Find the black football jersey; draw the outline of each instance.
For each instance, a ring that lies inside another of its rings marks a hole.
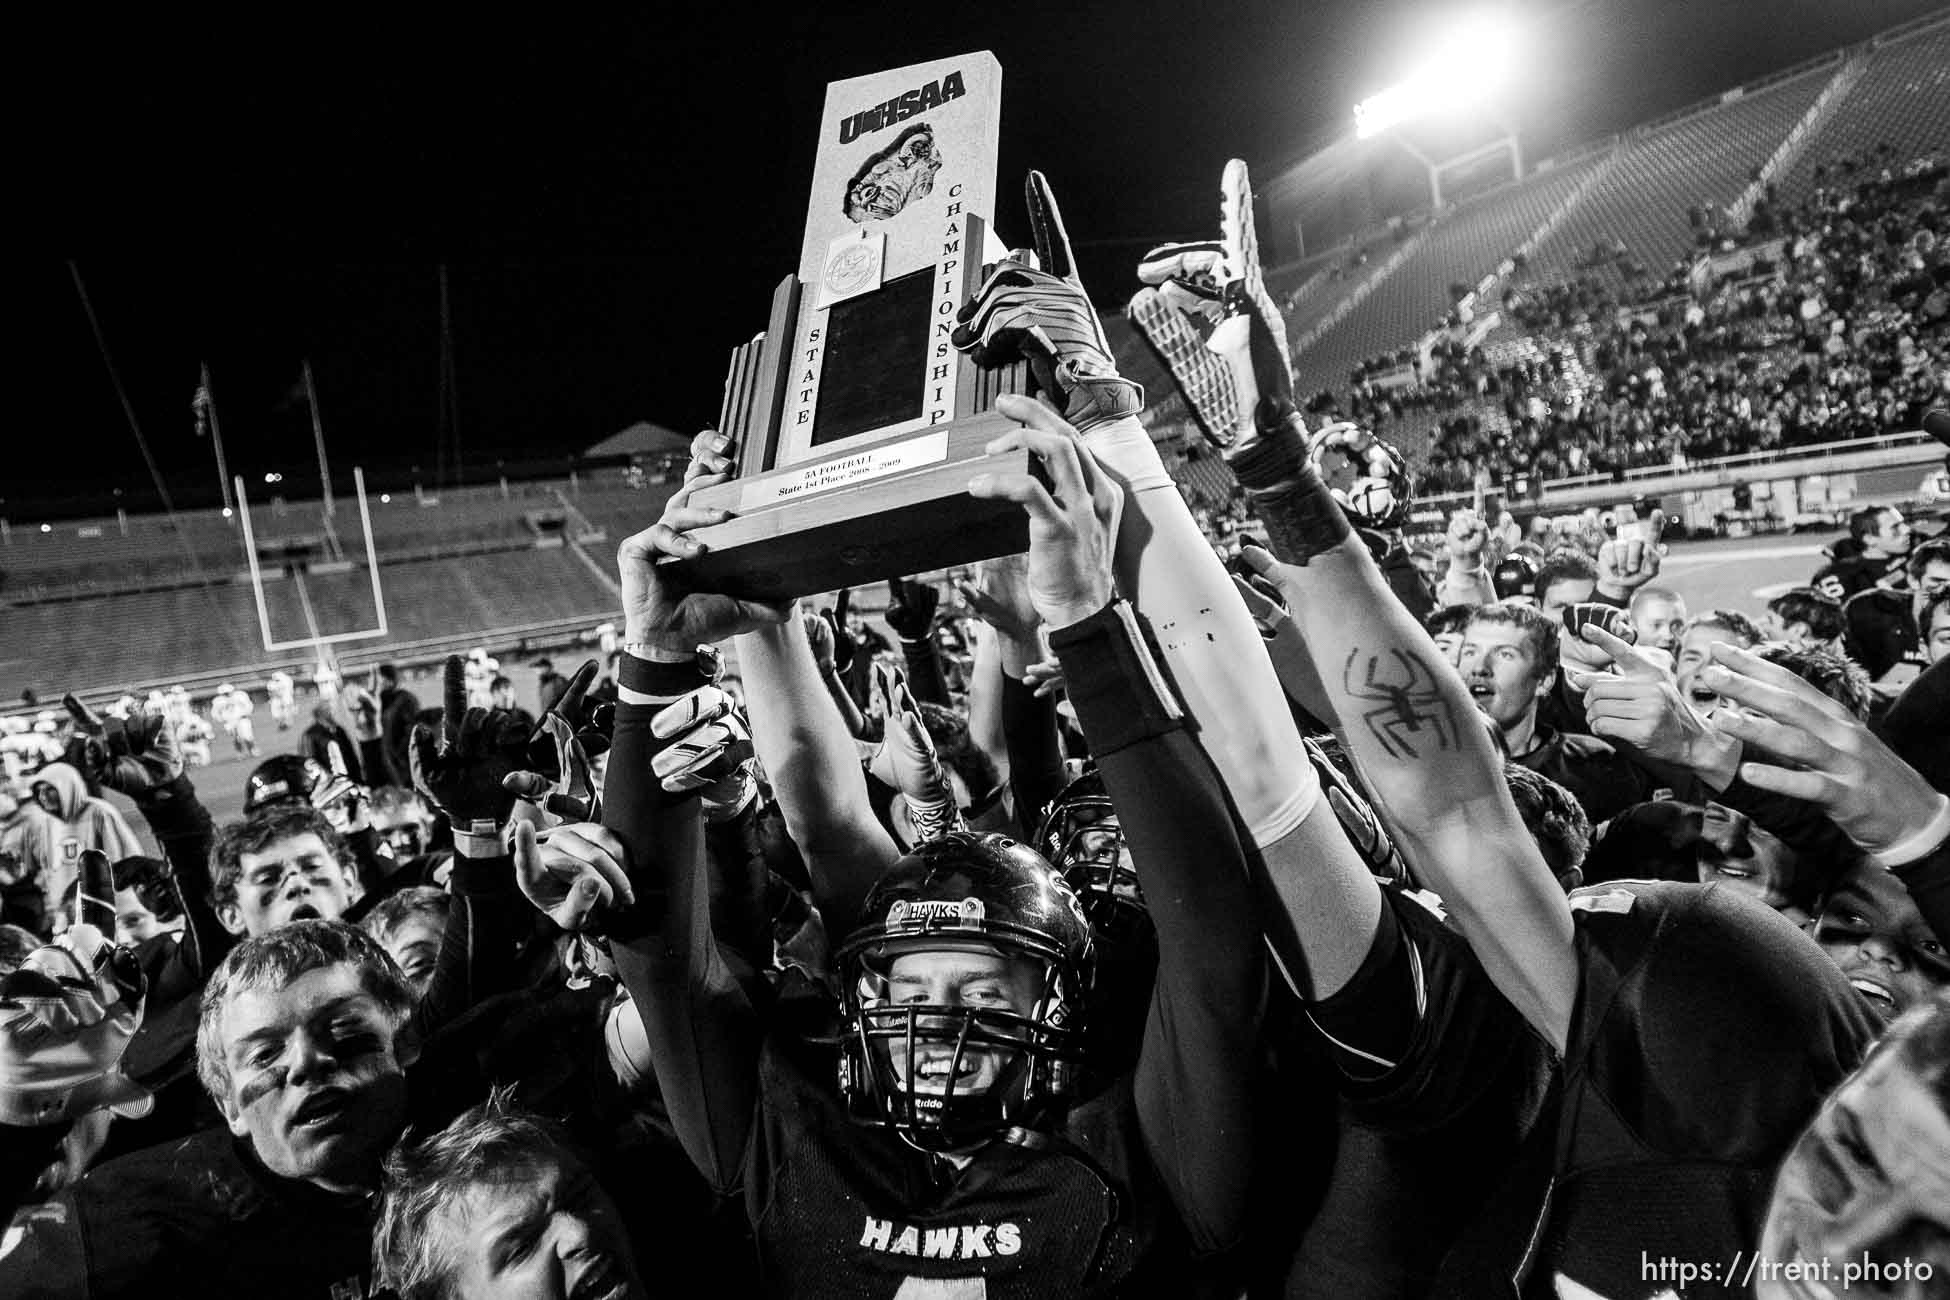
[[[764,1051],[759,1119],[746,1188],[767,1294],[797,1300],[1027,1300],[1031,1297],[1098,1297],[1161,1294],[1157,1275],[1138,1280],[1139,1267],[1161,1240],[1161,1196],[1133,1160],[1142,1161],[1127,1087],[1112,1088],[1075,1117],[1065,1136],[1025,1133],[983,1146],[963,1168],[918,1151],[889,1131],[857,1124],[846,1115],[835,1085],[837,1053],[775,1036]]]

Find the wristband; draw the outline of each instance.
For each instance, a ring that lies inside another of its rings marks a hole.
[[[649,662],[662,663],[680,663],[689,658],[693,652],[689,651],[674,650],[656,643],[644,641],[633,641],[623,643],[620,648],[624,654]]]
[[[504,851],[501,829],[493,819],[476,819],[466,822],[455,821],[452,826],[452,833],[457,853],[469,858],[503,857]]]
[[[1893,869],[1910,864],[1927,856],[1950,838],[1950,795],[1939,795],[1935,813],[1919,830],[1887,846],[1869,852],[1884,867]]]
[[[924,802],[909,797],[907,804],[917,843],[931,841],[951,831],[965,829],[960,812],[951,799]]]
[[[1066,673],[1067,691],[1094,752],[1110,754],[1146,738],[1184,727],[1185,713],[1156,664],[1130,605],[1120,599],[1080,622],[1051,631],[1050,642]]]
[[[1258,412],[1260,436],[1236,449],[1228,461],[1240,483],[1247,488],[1267,531],[1269,548],[1281,561],[1300,566],[1351,538],[1353,530],[1316,470],[1307,461],[1305,427],[1289,403],[1266,400]]]
[[[681,661],[655,660],[643,657],[632,651],[624,655],[618,670],[619,699],[632,704],[648,705],[669,703],[711,682],[699,664],[695,652],[687,653]]]

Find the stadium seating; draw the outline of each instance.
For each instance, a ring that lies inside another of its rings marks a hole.
[[[0,660],[0,693],[11,699],[30,686],[44,698],[57,698],[61,691],[105,689],[169,675],[187,677],[265,662],[253,592],[247,583],[219,582],[207,588],[186,588],[0,607],[6,633],[4,660]],[[566,548],[532,549],[381,566],[389,627],[386,638],[354,644],[358,648],[405,644],[477,629],[481,632],[570,618],[614,616],[616,595]],[[327,633],[375,626],[370,580],[363,566],[343,571],[309,575],[304,584],[318,628]],[[282,576],[265,584],[267,614],[276,640],[303,640],[308,626],[297,582]],[[78,627],[98,628],[102,634],[77,639]]]
[[[115,687],[151,679],[172,669],[186,675],[254,662],[264,658],[250,586],[224,582],[208,587],[133,593],[109,597],[0,608],[5,630],[5,662],[0,662],[0,690],[8,701],[18,699],[22,690],[31,687],[45,699],[57,699],[63,690]]]
[[[1531,254],[1531,273],[1538,279],[1571,274],[1584,253],[1600,240],[1622,239],[1633,259],[1657,275],[1696,246],[1687,210],[1704,202],[1723,209],[1749,185],[1752,172],[1768,160],[1835,74],[1837,65],[1828,64],[1628,139],[1607,174],[1566,215],[1564,220]],[[1616,276],[1617,269],[1609,263],[1595,273]]]
[[[1347,245],[1291,266],[1267,272],[1268,287],[1284,313],[1290,337],[1303,338],[1328,317],[1413,233],[1409,229],[1373,231]]]
[[[88,519],[14,528],[0,548],[0,601],[58,598],[230,580],[248,568],[241,526],[212,509],[168,515],[130,516],[125,527],[115,519]],[[410,492],[368,495],[374,540],[381,562],[494,548],[522,549],[553,530],[534,521],[566,516],[564,502],[583,511],[591,523],[617,537],[653,522],[674,484],[629,488],[615,471],[584,475],[576,487],[567,478],[510,484],[506,497],[498,487],[458,488],[421,498]],[[282,503],[252,502],[252,522],[260,555],[274,553],[281,542],[302,540],[312,544],[314,559],[332,559],[319,501]],[[363,565],[366,555],[355,504],[341,497],[333,528],[341,558]]]
[[[640,489],[611,485],[585,489],[572,499],[576,508],[590,524],[605,531],[612,543],[653,524],[661,512],[665,501],[677,485],[673,482],[664,484],[648,483]]]
[[[1294,360],[1303,390],[1345,383],[1350,368],[1376,353],[1405,346],[1436,325],[1451,304],[1450,285],[1460,283],[1474,284],[1532,235],[1597,163],[1588,158],[1575,165],[1548,170],[1466,202],[1440,216],[1421,236],[1419,243],[1389,275],[1343,319]],[[1303,332],[1289,320],[1289,332],[1297,337]]]
[[[1736,201],[1843,66],[1837,59],[1626,137],[1608,155],[1537,173],[1439,214],[1402,261],[1341,319],[1296,358],[1303,389],[1343,384],[1350,368],[1375,355],[1406,347],[1436,325],[1451,305],[1451,285],[1476,283],[1556,214],[1544,236],[1529,252],[1529,277],[1542,281],[1570,277],[1595,243],[1620,240],[1638,265],[1659,276],[1696,246],[1688,210],[1706,202],[1720,209]],[[1871,52],[1867,72],[1796,157],[1780,183],[1782,201],[1793,202],[1810,188],[1813,167],[1823,158],[1864,154],[1875,144],[1890,142],[1900,158],[1943,146],[1950,131],[1950,27],[1940,24]],[[1364,268],[1344,278],[1290,276],[1289,334],[1298,341],[1325,320],[1372,270]],[[1608,264],[1584,272],[1617,280],[1621,270]],[[1374,246],[1374,266],[1386,260],[1387,242]],[[1593,183],[1573,198],[1573,191],[1589,177]]]
[[[1899,159],[1950,148],[1950,22],[1899,38],[1870,52],[1861,79],[1777,183],[1781,200],[1789,205],[1801,201],[1816,187],[1816,168],[1843,158],[1863,160],[1880,145],[1890,145]]]
[[[78,583],[92,585],[133,584],[192,573],[191,555],[207,574],[224,577],[246,565],[240,529],[214,511],[181,514],[174,520],[164,516],[131,516],[125,533],[116,519],[83,519],[50,524],[45,533],[37,526],[15,526],[0,550],[0,572],[6,575],[0,598],[26,589]]]
[[[612,611],[618,598],[567,550],[554,548],[382,566],[390,642],[422,641],[468,629],[484,630]],[[362,570],[309,577],[306,587],[322,627],[371,626],[372,603],[369,579]]]

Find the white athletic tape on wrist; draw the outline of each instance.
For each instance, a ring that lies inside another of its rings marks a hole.
[[[1083,442],[1098,462],[1114,474],[1132,492],[1162,489],[1176,490],[1154,444],[1138,419],[1132,415],[1097,427],[1083,435]]]
[[[1920,829],[1890,845],[1873,851],[1871,855],[1884,867],[1893,868],[1905,866],[1930,854],[1950,838],[1950,795],[1939,795],[1936,812]]]

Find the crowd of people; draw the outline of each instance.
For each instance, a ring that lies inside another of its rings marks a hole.
[[[1210,328],[1161,294],[1177,287],[1246,319],[1217,389],[1201,348],[1160,350],[1239,481],[1265,543],[1222,563],[1166,472],[1079,284],[1047,184],[1031,176],[1038,264],[1003,263],[962,314],[952,343],[992,363],[1028,353],[1044,389],[996,402],[1035,470],[979,473],[968,492],[1023,512],[1027,553],[980,564],[958,588],[896,578],[877,624],[848,604],[740,599],[697,582],[698,532],[724,517],[691,497],[731,473],[737,449],[707,430],[662,518],[618,547],[623,613],[597,660],[546,678],[539,719],[499,693],[489,664],[448,659],[436,709],[398,687],[339,684],[298,751],[262,761],[235,823],[214,826],[164,711],[103,715],[72,699],[65,741],[0,792],[8,925],[0,928],[0,1294],[15,1296],[1186,1296],[1787,1296],[1828,1269],[1854,1293],[1931,1295],[1950,1277],[1950,963],[1949,542],[1893,511],[1865,511],[1810,585],[1754,610],[1692,609],[1648,525],[1527,537],[1463,511],[1450,522],[1441,572],[1420,572],[1396,533],[1409,492],[1399,459],[1366,428],[1305,421],[1285,361],[1247,231],[1151,254],[1167,271],[1148,330]],[[1337,493],[1322,475],[1331,452],[1362,476]]]
[[[1777,257],[1759,262],[1695,299],[1684,264],[1660,283],[1581,271],[1566,280],[1514,286],[1503,294],[1502,314],[1525,334],[1518,342],[1466,348],[1457,322],[1422,366],[1411,352],[1375,358],[1355,369],[1348,395],[1318,394],[1309,410],[1339,412],[1386,433],[1406,423],[1435,426],[1422,472],[1428,490],[1446,491],[1651,467],[1912,430],[1950,386],[1950,261],[1941,248],[1947,163],[1940,154],[1895,163],[1842,168],[1793,208],[1761,204],[1745,236],[1748,242],[1780,240]],[[1412,366],[1412,383],[1380,382]]]

